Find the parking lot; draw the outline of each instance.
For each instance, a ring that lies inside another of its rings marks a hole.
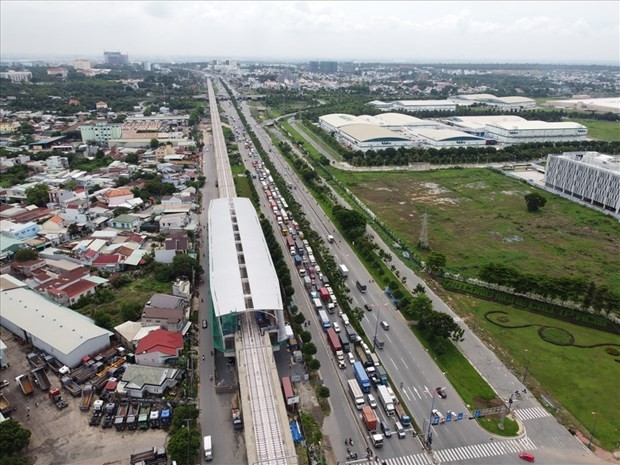
[[[31,347],[19,345],[11,333],[0,327],[0,337],[7,347],[5,354],[9,367],[0,372],[0,379],[9,381],[9,385],[3,388],[1,392],[15,409],[11,416],[32,431],[28,453],[35,465],[88,465],[99,463],[111,465],[128,463],[130,454],[146,450],[156,446],[161,447],[165,445],[167,433],[161,430],[141,430],[117,432],[114,428],[105,430],[100,427],[88,427],[90,414],[79,410],[79,398],[72,398],[65,389],[61,389],[63,397],[68,402],[68,407],[59,411],[46,394],[35,386],[35,393],[28,397],[24,396],[15,380],[17,376],[29,372],[30,368],[26,356],[32,351]],[[61,387],[58,377],[50,370],[48,374],[52,387]]]

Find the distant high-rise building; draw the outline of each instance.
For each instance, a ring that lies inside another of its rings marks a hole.
[[[309,72],[319,72],[319,62],[317,61],[310,61],[308,67]]]
[[[143,69],[146,71],[151,71],[152,65],[151,67],[151,63],[147,61],[148,62],[143,62]]]
[[[333,74],[337,73],[338,67],[338,66],[337,62],[333,61],[321,61],[319,65],[320,72],[324,74]]]
[[[338,65],[339,72],[346,74],[351,74],[355,73],[356,67],[354,63],[352,62],[343,62]]]
[[[111,65],[124,65],[129,64],[128,54],[123,54],[120,52],[112,52],[104,51],[104,63]]]
[[[75,70],[87,70],[91,69],[91,63],[89,60],[81,59],[77,59],[73,61],[73,66]]]

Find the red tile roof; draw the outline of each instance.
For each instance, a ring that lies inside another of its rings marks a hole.
[[[103,194],[104,197],[109,198],[123,196],[129,195],[133,195],[133,194],[129,189],[123,188],[117,188],[119,189],[114,189]]]
[[[121,262],[121,256],[116,254],[102,254],[93,261],[93,265],[95,266],[99,265],[116,264]]]
[[[177,355],[179,349],[183,349],[183,337],[181,333],[176,333],[161,329],[153,331],[139,341],[136,351],[136,354],[159,352],[169,355]]]
[[[68,286],[61,290],[54,288],[47,289],[52,294],[60,295],[64,294],[70,299],[83,293],[97,286],[97,284],[86,280],[82,280]]]

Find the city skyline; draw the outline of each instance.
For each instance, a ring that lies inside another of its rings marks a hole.
[[[239,59],[302,61],[306,60],[405,61],[413,62],[512,63],[620,64],[620,30],[617,19],[620,13],[620,4],[616,2],[335,2],[100,2],[79,3],[59,2],[5,2],[0,3],[0,51],[3,58],[45,58],[63,56],[103,57],[103,51],[120,51],[128,54],[131,60],[152,57],[176,58],[187,57],[227,57]]]

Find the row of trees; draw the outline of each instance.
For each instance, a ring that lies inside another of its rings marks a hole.
[[[597,311],[603,311],[620,313],[620,295],[603,285],[597,285],[584,276],[568,277],[554,277],[542,274],[533,274],[523,273],[511,266],[499,263],[490,263],[480,268],[479,277],[483,281],[513,288],[515,292],[522,294],[535,294],[543,297],[565,301],[581,302],[584,308],[592,308]]]

